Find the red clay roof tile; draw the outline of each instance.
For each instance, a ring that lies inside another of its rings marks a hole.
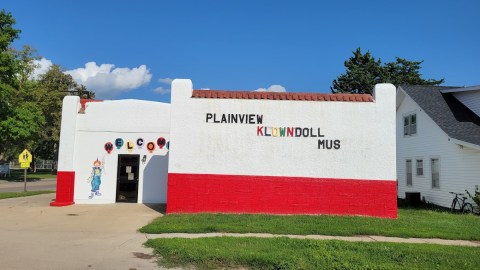
[[[241,99],[257,99],[280,100],[295,100],[318,101],[328,101],[351,102],[373,102],[373,96],[366,94],[335,94],[313,93],[299,93],[277,92],[263,92],[241,91],[232,91],[210,90],[193,90],[192,94],[192,98],[212,98],[216,99],[220,98]]]

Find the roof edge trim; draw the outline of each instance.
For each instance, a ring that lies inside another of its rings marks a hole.
[[[469,148],[475,149],[476,150],[480,150],[480,145],[475,144],[466,142],[464,141],[453,138],[450,138],[451,141],[459,145],[468,147]]]

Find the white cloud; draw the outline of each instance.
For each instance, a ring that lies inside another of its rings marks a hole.
[[[285,87],[284,87],[280,85],[271,85],[270,87],[266,88],[259,88],[256,90],[253,91],[257,92],[287,92]]]
[[[163,84],[168,85],[168,88],[163,88],[165,87],[160,86],[154,89],[153,92],[157,93],[161,95],[169,94],[171,91],[171,84],[173,80],[172,78],[161,78],[157,81]]]
[[[161,84],[162,83],[166,84],[171,85],[171,84],[173,80],[172,78],[161,78],[158,80]]]
[[[169,94],[171,91],[171,89],[164,88],[160,86],[160,87],[155,88],[155,89],[152,91],[161,95]]]
[[[31,78],[35,80],[38,80],[40,76],[41,75],[45,74],[50,68],[53,64],[52,61],[45,58],[41,58],[40,60],[35,60],[33,61],[36,67],[33,71]]]
[[[79,68],[67,71],[65,73],[70,74],[76,82],[85,85],[90,90],[96,92],[96,97],[103,98],[111,98],[120,93],[130,91],[145,85],[150,82],[152,75],[145,65],[133,68],[115,68],[115,65],[111,64],[102,64],[98,66],[95,61],[86,63],[84,68]]]

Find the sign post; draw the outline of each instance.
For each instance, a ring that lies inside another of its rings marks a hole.
[[[19,162],[21,166],[21,168],[24,168],[24,192],[28,191],[27,190],[27,183],[26,178],[27,174],[27,170],[30,166],[30,164],[32,161],[32,155],[26,148],[19,156]]]

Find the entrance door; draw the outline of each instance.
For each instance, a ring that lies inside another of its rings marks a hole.
[[[118,155],[117,185],[116,202],[129,202],[136,203],[138,200],[138,193],[139,171],[139,155]]]

